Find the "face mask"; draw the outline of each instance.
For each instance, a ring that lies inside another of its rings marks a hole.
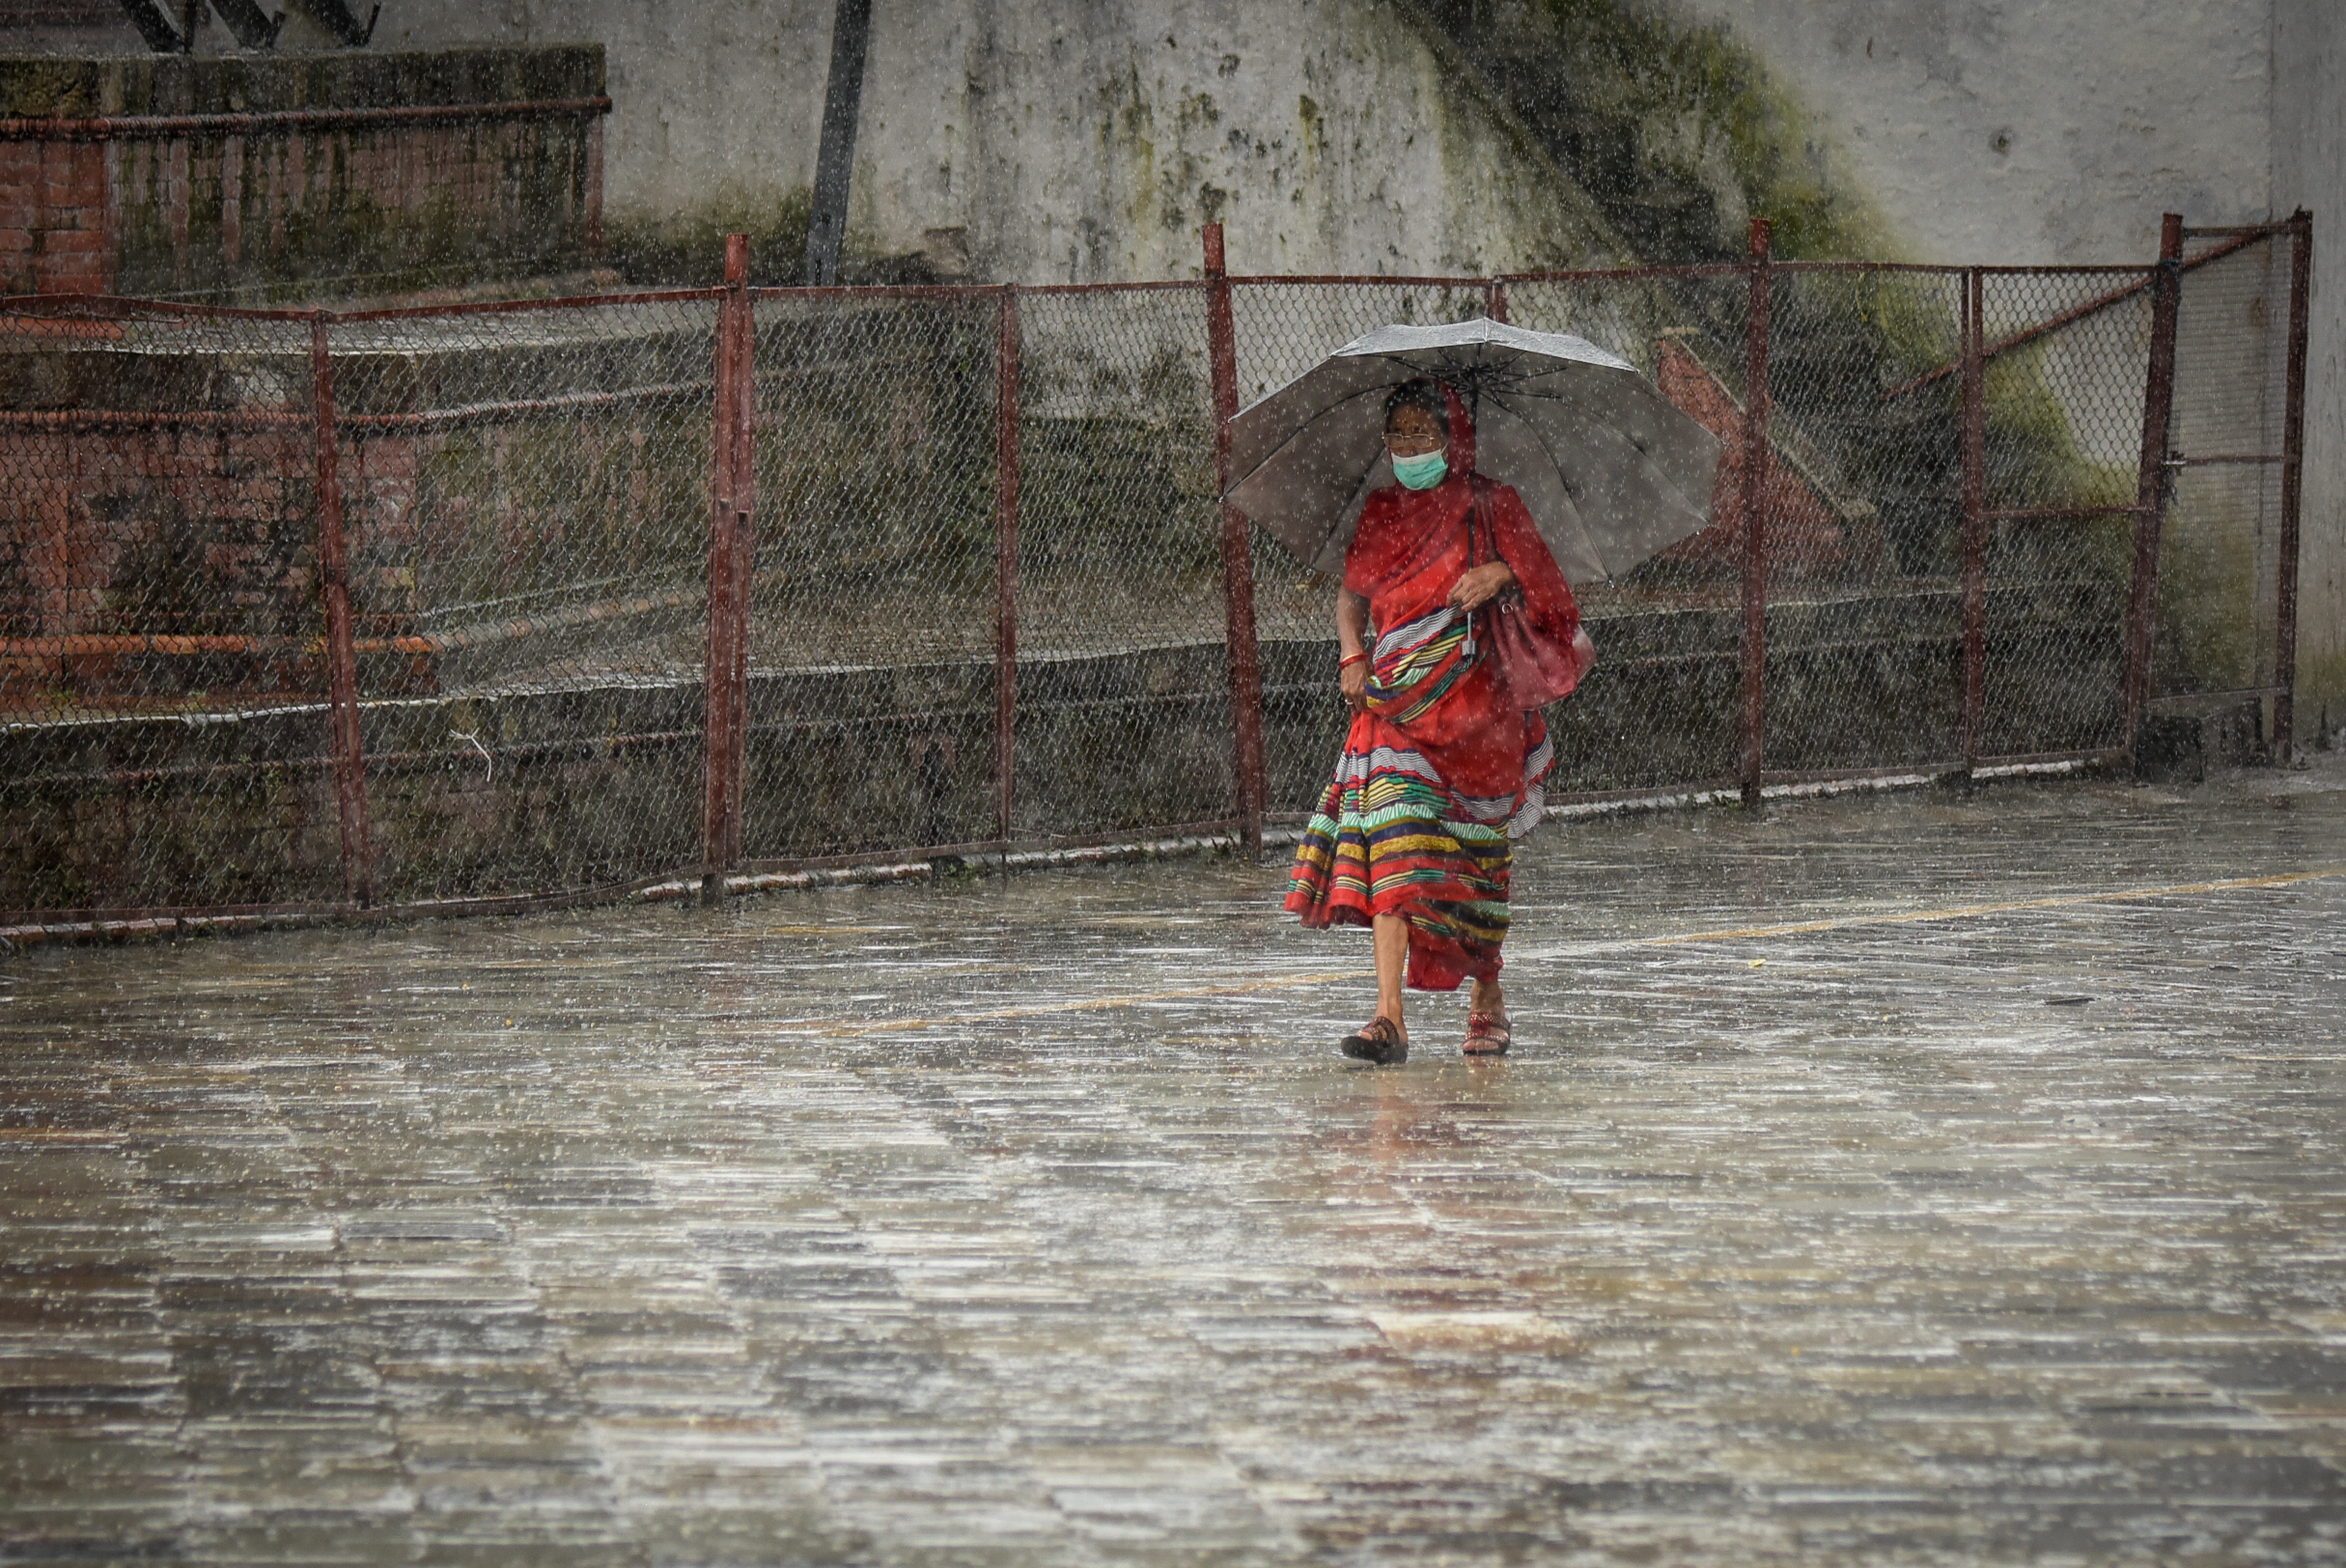
[[[1440,483],[1446,474],[1447,468],[1445,449],[1438,449],[1430,453],[1412,457],[1392,457],[1391,463],[1395,477],[1405,486],[1414,490],[1427,490]]]

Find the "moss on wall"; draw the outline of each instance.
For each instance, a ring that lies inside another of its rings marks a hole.
[[[1686,22],[1653,0],[1414,0],[1414,15],[1483,78],[1575,186],[1649,264],[1740,261],[1754,215],[1772,220],[1774,255],[1783,260],[1894,260],[1887,223],[1865,194],[1835,179],[1807,111],[1758,57],[1717,25]],[[1935,576],[1953,571],[1960,495],[1958,424],[1952,377],[1895,399],[1887,391],[1956,358],[1956,294],[1946,278],[1871,271],[1846,274],[1779,274],[1774,287],[1770,384],[1776,406],[1878,506],[1903,574]],[[2094,462],[2082,452],[2039,349],[1993,360],[1985,393],[1991,505],[2122,504],[2131,494],[2133,474]],[[1740,366],[1745,320],[1742,285],[1671,284],[1676,320],[1701,327],[1716,365]],[[2082,548],[2003,550],[2004,570],[2105,580],[2126,564],[2098,530]]]
[[[628,281],[648,286],[705,287],[722,282],[726,236],[739,233],[750,238],[751,281],[758,286],[792,286],[801,282],[811,210],[811,188],[802,185],[776,195],[744,187],[728,188],[711,200],[678,214],[607,220],[603,259]]]
[[[2308,656],[2301,651],[2298,672],[2297,737],[2299,743],[2331,747],[2346,742],[2346,699],[2337,694],[2346,691],[2346,651],[2327,651]]]
[[[1413,0],[1418,14],[1461,50],[1644,260],[1656,263],[1704,262],[1742,255],[1748,217],[1760,213],[1773,220],[1777,254],[1799,259],[1882,257],[1888,249],[1886,227],[1863,194],[1832,180],[1804,108],[1754,54],[1716,26],[1690,24],[1640,0]]]
[[[790,287],[802,283],[811,207],[811,188],[801,184],[776,194],[744,186],[728,187],[713,198],[680,212],[606,219],[601,261],[628,282],[646,287],[706,287],[721,283],[726,237],[737,233],[749,237],[750,282],[757,287]],[[848,286],[917,284],[963,281],[960,277],[941,275],[930,252],[892,253],[871,245],[868,227],[851,223],[844,239],[837,282]]]

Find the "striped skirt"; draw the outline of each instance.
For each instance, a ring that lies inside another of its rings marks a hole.
[[[1396,727],[1372,714],[1356,717],[1338,768],[1308,825],[1294,864],[1286,905],[1310,927],[1370,924],[1376,915],[1401,914],[1410,926],[1407,984],[1418,990],[1454,991],[1465,978],[1496,981],[1507,928],[1512,842],[1539,822],[1553,752],[1539,714],[1494,715],[1496,726],[1523,724],[1522,789],[1485,799],[1463,795],[1446,783],[1433,762]]]

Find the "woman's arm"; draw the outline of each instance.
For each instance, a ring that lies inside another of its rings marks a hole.
[[[1368,656],[1369,601],[1340,584],[1337,590],[1335,615],[1339,643],[1340,686],[1348,706],[1355,712],[1364,711],[1366,702],[1366,687],[1370,667]]]

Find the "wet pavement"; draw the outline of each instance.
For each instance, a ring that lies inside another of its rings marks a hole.
[[[1496,1065],[1458,1059],[1459,1000],[1420,1004],[1409,1066],[1364,1070],[1331,1053],[1372,999],[1362,936],[1301,933],[1276,913],[1280,868],[1214,858],[659,909],[18,954],[0,972],[0,1559],[245,1562],[2220,1564],[2346,1562],[2346,769],[2331,761],[2186,794],[2090,782],[1856,798],[1551,825],[1522,854],[1510,969],[1519,1053]]]

